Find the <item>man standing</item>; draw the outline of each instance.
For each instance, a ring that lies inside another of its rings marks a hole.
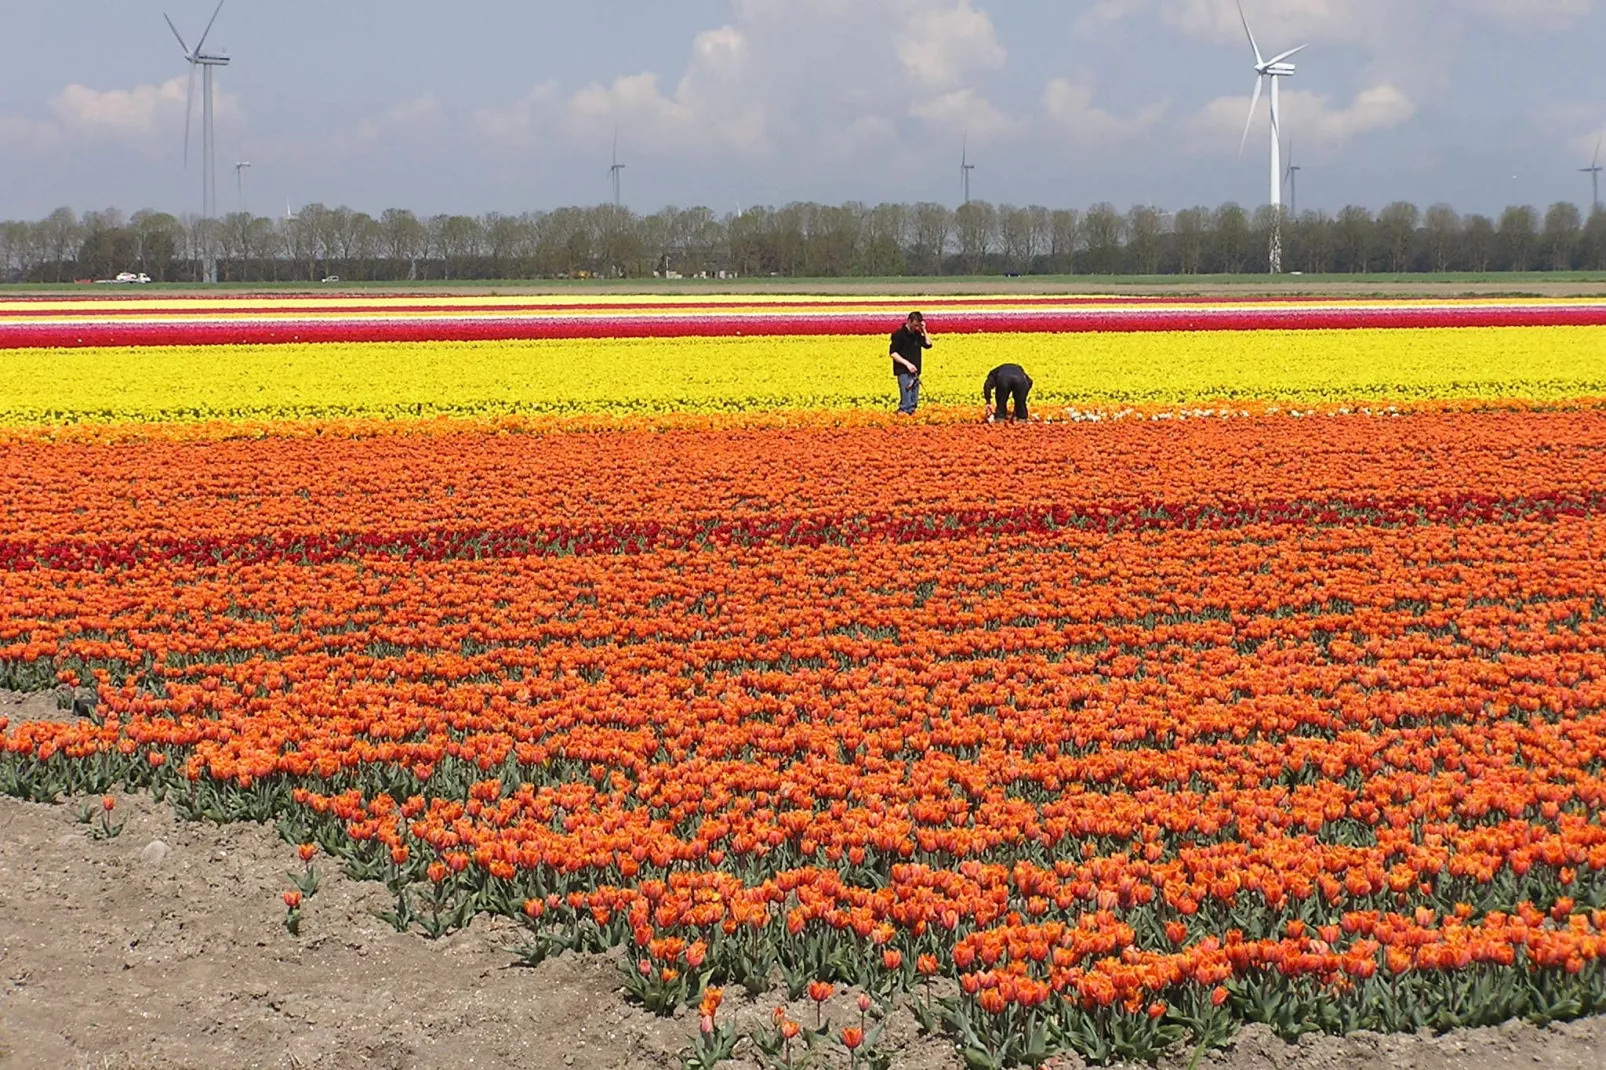
[[[905,324],[892,334],[889,352],[893,363],[893,370],[898,382],[900,399],[898,413],[906,415],[913,415],[918,407],[923,351],[933,346],[920,312],[912,312]]]
[[[993,369],[984,382],[984,403],[991,406],[995,390],[997,394],[996,412],[989,414],[987,418],[989,423],[1006,419],[1006,403],[1013,400],[1013,420],[1021,422],[1027,421],[1027,397],[1032,387],[1032,381],[1021,366],[1016,364],[1006,364]]]

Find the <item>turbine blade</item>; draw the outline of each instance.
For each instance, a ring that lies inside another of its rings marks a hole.
[[[186,56],[190,55],[191,51],[184,41],[182,37],[170,18],[164,12],[164,19],[177,40]]]
[[[1597,145],[1592,163],[1592,168],[1599,165],[1602,141],[1606,139],[1606,135],[1603,136],[1597,140]]]
[[[1240,147],[1239,158],[1241,159],[1245,148],[1255,113],[1257,109],[1262,90],[1263,79],[1257,76],[1253,95]]]
[[[204,43],[210,32],[226,0],[220,0],[220,1],[205,29],[196,47],[196,52],[198,55],[204,46]]]
[[[186,105],[186,117],[184,151],[184,161],[187,168],[191,126],[193,112],[195,73],[195,65],[192,61],[189,71]]]
[[[1309,45],[1302,45],[1287,51],[1266,62],[1268,66],[1279,63],[1289,58],[1306,49]]]
[[[1243,25],[1255,55],[1257,68],[1265,66],[1256,42],[1251,30],[1250,29],[1240,0],[1238,4],[1238,8]]]

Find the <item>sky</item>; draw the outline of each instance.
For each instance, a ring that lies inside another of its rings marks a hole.
[[[1268,201],[1270,136],[1264,99],[1239,156],[1256,73],[1235,0],[453,0],[228,0],[206,45],[233,60],[217,77],[219,208],[273,214],[313,201],[374,212],[396,205],[421,212],[511,213],[606,201],[616,130],[625,203],[638,211],[702,204],[719,213],[786,201],[959,201],[961,147],[968,145],[974,198],[1079,209],[1098,201],[1180,207]],[[1606,122],[1606,0],[1242,0],[1264,56],[1308,44],[1283,92],[1283,132],[1298,165],[1299,208],[1447,202],[1464,212],[1589,199],[1588,166]],[[162,17],[166,11],[193,46],[216,0],[0,0],[0,218],[37,218],[60,206],[198,212],[201,201],[199,99],[188,165],[184,162],[187,62]]]

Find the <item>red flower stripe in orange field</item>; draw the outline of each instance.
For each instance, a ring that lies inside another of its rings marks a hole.
[[[1185,1024],[1298,1013],[1323,1028],[1380,1028],[1588,1010],[1606,1004],[1606,598],[1606,412],[1575,410],[1039,425],[1015,428],[923,424],[492,436],[476,433],[240,441],[11,442],[0,454],[0,476],[20,491],[0,501],[0,687],[89,679],[100,692],[95,722],[0,726],[0,785],[23,795],[99,790],[109,778],[154,789],[194,816],[261,816],[400,891],[416,912],[474,900],[523,920],[538,948],[628,946],[627,985],[643,999],[697,1002],[688,975],[736,985],[770,973],[891,991],[941,972],[958,982],[949,1021],[1001,1046],[1032,1016],[1064,1047],[1118,1034],[1156,1051]]]
[[[248,317],[199,318],[162,311],[146,318],[89,316],[51,321],[23,310],[12,316],[0,305],[0,349],[300,343],[445,342],[558,339],[731,337],[749,334],[801,336],[859,336],[887,334],[888,311],[827,306],[805,310],[794,308],[729,311],[662,306],[624,311],[562,311],[492,308],[404,313],[382,307],[316,316],[292,306],[263,308]],[[934,323],[948,334],[1216,331],[1581,326],[1606,325],[1606,302],[1565,302],[1354,305],[1318,306],[1308,302],[1270,303],[1246,308],[1220,304],[1088,307],[1075,305],[997,309],[970,305],[946,309]]]

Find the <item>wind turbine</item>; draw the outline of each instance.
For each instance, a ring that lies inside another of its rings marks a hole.
[[[1293,141],[1291,137],[1289,147],[1288,158],[1289,162],[1286,171],[1286,181],[1289,187],[1290,195],[1290,208],[1289,213],[1290,217],[1297,218],[1297,174],[1303,169],[1294,162]]]
[[[1308,46],[1302,45],[1267,60],[1263,58],[1253,34],[1249,27],[1240,2],[1238,6],[1242,22],[1254,52],[1256,81],[1239,155],[1243,154],[1265,82],[1270,81],[1269,97],[1271,137],[1270,176],[1270,204],[1274,211],[1269,270],[1274,274],[1281,273],[1281,189],[1284,177],[1281,165],[1281,143],[1279,79],[1293,76],[1297,66],[1285,61]]]
[[[1599,192],[1599,181],[1603,168],[1600,162],[1602,140],[1606,140],[1606,135],[1598,140],[1592,164],[1589,168],[1580,169],[1581,173],[1590,174],[1592,182],[1592,212],[1599,212],[1601,207]]]
[[[618,163],[618,132],[616,127],[614,134],[612,161],[610,169],[610,175],[612,183],[614,207],[619,208],[621,204],[621,174],[626,165]]]
[[[248,161],[239,161],[234,166],[237,184],[237,189],[241,206],[241,211],[245,213],[249,212],[244,179],[245,173],[253,165]]]
[[[230,57],[203,52],[205,43],[225,1],[221,0],[193,50],[187,45],[170,18],[164,14],[164,19],[180,45],[186,60],[190,64],[185,133],[185,159],[187,167],[196,67],[201,68],[203,79],[203,214],[203,225],[215,218],[216,206],[215,136],[214,125],[214,68],[228,66]],[[203,257],[203,270],[206,282],[216,282],[216,260],[212,257],[209,238]]]
[[[961,166],[963,203],[968,205],[971,199],[970,192],[970,175],[976,166],[968,163],[968,135],[962,140],[962,161]]]

